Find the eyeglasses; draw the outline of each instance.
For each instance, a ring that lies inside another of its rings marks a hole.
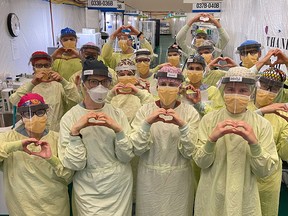
[[[260,88],[264,90],[269,91],[274,93],[278,93],[279,92],[281,88],[276,86],[272,86],[268,84],[262,83],[260,83]]]
[[[50,68],[51,66],[52,65],[48,63],[46,64],[35,64],[34,67],[37,68]]]
[[[39,117],[41,117],[45,115],[46,113],[46,109],[40,109],[34,112],[30,111],[32,110],[29,111],[21,112],[21,116],[25,118],[29,118],[28,119],[32,118],[35,114]]]
[[[118,76],[125,76],[125,75],[129,76],[133,76],[136,74],[132,71],[120,71],[119,73],[118,71]]]
[[[240,55],[243,56],[247,56],[250,52],[250,55],[254,55],[258,53],[260,51],[257,49],[254,49],[250,50],[244,50],[240,51]]]
[[[146,63],[150,62],[150,59],[144,58],[140,58],[135,60],[137,64],[138,63],[145,62]]]
[[[100,80],[94,79],[87,79],[87,81],[89,85],[90,88],[96,87],[100,84],[105,87],[108,88],[110,84],[111,83],[109,79]]]

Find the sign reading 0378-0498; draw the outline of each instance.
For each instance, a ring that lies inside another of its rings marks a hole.
[[[20,33],[20,22],[18,16],[14,13],[9,13],[7,19],[7,25],[9,33],[12,37],[18,37]]]

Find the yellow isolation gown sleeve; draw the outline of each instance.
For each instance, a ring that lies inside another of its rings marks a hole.
[[[190,27],[187,24],[181,28],[176,37],[176,43],[181,47],[183,52],[186,53],[187,56],[194,55],[197,51],[189,45],[186,44],[186,37],[188,33],[188,31]],[[222,28],[217,28],[219,36],[218,42],[216,43],[215,47],[221,50],[217,51],[216,52],[217,55],[213,56],[216,57],[220,56],[221,52],[225,47],[227,44],[229,40],[229,36],[225,30],[221,27]]]
[[[4,192],[9,215],[14,216],[52,215],[57,216],[61,215],[66,216],[70,216],[68,190],[67,185],[72,181],[73,171],[63,167],[57,156],[58,133],[50,131],[40,139],[49,143],[53,155],[50,159],[46,160],[40,157],[28,154],[22,150],[22,144],[21,140],[29,138],[13,130],[8,132],[0,134],[0,167],[2,167],[5,191]],[[31,145],[27,147],[32,151],[39,151],[40,146]]]
[[[262,178],[257,178],[260,197],[262,214],[264,216],[278,216],[279,198],[281,184],[282,174],[282,163],[280,162],[278,167],[276,171],[270,176]],[[273,133],[279,157],[283,160],[288,160],[288,123],[284,119],[279,116],[275,114],[265,114],[264,117],[266,119],[270,122],[273,128]]]
[[[44,99],[45,103],[49,105],[49,108],[47,113],[48,117],[48,129],[59,132],[59,124],[61,118],[65,112],[65,107],[67,108],[70,103],[70,106],[77,104],[81,101],[81,96],[80,96],[76,86],[74,83],[70,83],[64,79],[60,82],[52,81],[53,82],[45,83],[43,82],[35,86],[31,82],[27,82],[17,89],[15,93],[12,94],[9,98],[10,102],[17,107],[18,102],[19,102],[21,97],[25,94],[31,92],[40,94]]]
[[[76,58],[65,60],[67,59],[61,58],[63,59],[57,59],[53,62],[52,66],[52,70],[59,73],[64,79],[69,80],[69,79],[73,74],[82,69],[82,65],[81,60],[80,58]]]
[[[223,98],[218,88],[214,87],[215,86],[211,86],[206,90],[201,91],[201,102],[198,103],[194,105],[195,109],[198,111],[201,116],[203,116],[209,112],[211,112],[211,111],[223,108],[225,105]],[[208,95],[208,100],[202,99],[204,98],[207,93]]]
[[[197,136],[196,132],[200,116],[195,109],[190,105],[182,103],[174,109],[182,120],[188,123],[180,128],[176,124],[165,123],[161,121],[149,125],[145,120],[151,113],[160,108],[153,102],[142,106],[137,113],[135,118],[132,123],[132,131],[130,138],[133,144],[135,154],[140,156],[139,160],[137,184],[137,196],[136,215],[140,216],[153,215],[159,215],[159,211],[163,215],[192,215],[194,190],[192,176],[193,175],[190,162],[191,161],[193,149],[197,140]]]
[[[136,114],[136,113],[142,105],[151,102],[155,101],[153,97],[147,90],[143,90],[139,89],[137,93],[135,95],[133,94],[123,94],[113,95],[115,94],[110,91],[109,92],[106,99],[107,102],[112,104],[115,107],[119,108],[123,110],[127,117],[129,122],[132,122]]]
[[[101,55],[105,61],[108,66],[114,70],[118,64],[122,59],[129,59],[133,60],[134,54],[133,52],[131,53],[126,54],[113,52],[113,46],[114,40],[109,39],[108,42],[105,43],[102,48]],[[141,48],[145,48],[148,49],[153,55],[153,49],[150,43],[145,39],[141,40],[140,39],[140,44]]]
[[[202,168],[201,175],[196,194],[195,205],[195,216],[203,215],[208,216],[238,215],[241,216],[261,215],[261,210],[256,177],[265,177],[273,174],[279,165],[279,160],[276,147],[273,138],[273,133],[271,125],[267,120],[255,113],[249,110],[244,113],[238,114],[231,114],[224,108],[206,114],[201,120],[198,131],[198,148],[193,153],[193,157],[197,165]],[[208,137],[219,122],[226,120],[226,119],[241,120],[251,125],[259,143],[250,146],[241,136],[234,134],[227,134],[220,138],[215,144],[208,141]],[[208,202],[209,208],[206,207]]]
[[[130,126],[124,113],[119,109],[115,108],[109,104],[105,104],[103,108],[99,110],[95,110],[95,112],[104,112],[122,126],[123,130],[116,134],[112,129],[102,126],[92,126],[84,128],[80,131],[82,138],[79,136],[70,136],[70,128],[85,114],[91,111],[86,109],[79,104],[72,108],[65,114],[61,120],[59,146],[59,158],[64,166],[76,171],[73,180],[73,189],[78,215],[115,215],[117,216],[130,215],[132,210],[132,176],[131,167],[129,162],[134,156],[133,151],[133,147],[126,135],[130,130]]]
[[[202,82],[207,85],[217,87],[217,83],[226,73],[226,71],[221,70],[217,69],[219,70],[208,70],[204,77]]]

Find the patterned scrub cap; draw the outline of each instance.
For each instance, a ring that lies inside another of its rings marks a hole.
[[[285,72],[284,72],[281,70],[277,68],[271,67],[269,68],[264,71],[263,70],[262,77],[269,79],[270,80],[271,80],[283,83],[286,81],[286,76]]]

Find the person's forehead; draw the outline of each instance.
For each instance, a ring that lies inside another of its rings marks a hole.
[[[86,48],[82,51],[84,51],[84,53],[94,53],[98,54],[98,53],[95,49],[91,48]]]
[[[89,75],[87,79],[87,80],[91,79],[89,80],[94,79],[96,79],[101,81],[102,80],[109,79],[105,76],[97,75]]]
[[[35,63],[33,64],[44,64],[51,63],[49,60],[45,59],[38,59],[40,60],[35,60]]]
[[[203,48],[205,49],[199,49],[198,52],[201,53],[212,53],[212,50],[208,48]]]
[[[256,51],[260,50],[256,47],[246,47],[248,48],[244,48],[244,49],[240,51],[244,52],[252,51]]]
[[[140,58],[136,58],[136,61],[144,61],[151,60],[149,58],[141,57]]]
[[[77,39],[73,36],[63,36],[61,40],[75,40]]]
[[[227,88],[228,87],[239,88],[237,89],[244,88],[249,88],[249,85],[244,83],[230,82],[231,83],[227,83],[225,87]]]
[[[131,70],[121,70],[117,72],[120,73],[127,73],[125,74],[130,73],[133,71]]]
[[[179,55],[179,53],[177,52],[170,52],[167,54],[173,56],[171,55],[175,56],[173,55]]]
[[[203,68],[203,66],[199,63],[191,62],[193,63],[188,63],[188,67],[199,67]]]

